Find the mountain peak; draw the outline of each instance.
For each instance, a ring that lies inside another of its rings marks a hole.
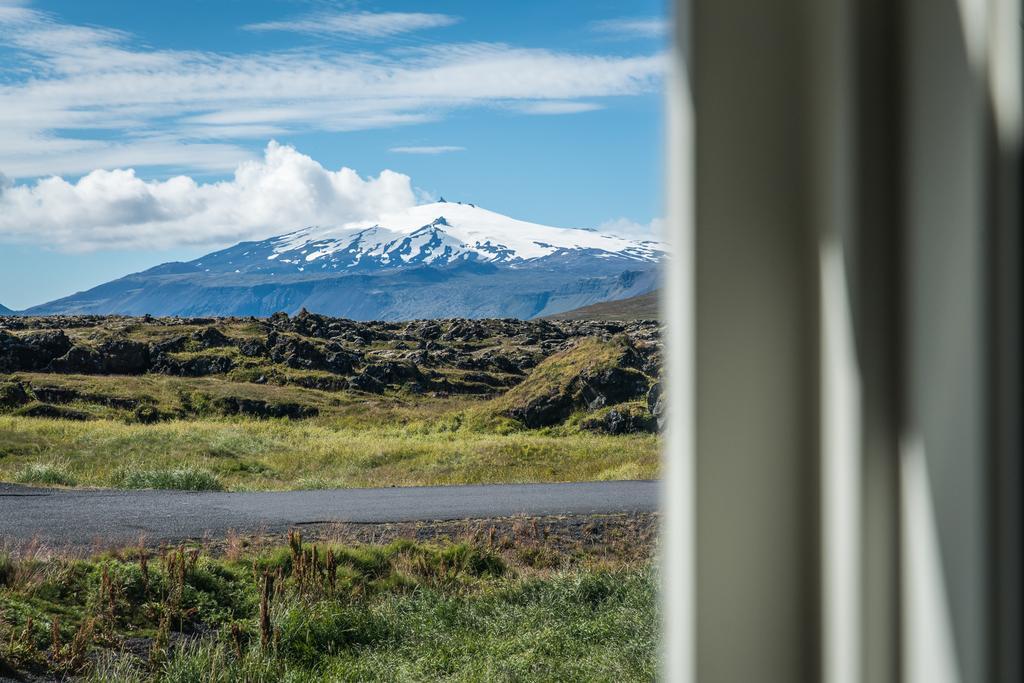
[[[311,226],[259,243],[269,248],[264,260],[292,266],[302,271],[309,267],[335,270],[367,267],[372,265],[386,267],[414,263],[446,265],[458,260],[509,263],[528,261],[574,251],[588,251],[604,254],[604,258],[653,263],[665,252],[663,245],[655,242],[633,240],[586,229],[553,227],[519,220],[467,203],[445,201],[417,205],[400,211],[385,213],[374,219],[347,223],[337,226]]]
[[[260,241],[244,242],[185,263],[165,264],[33,309],[33,313],[54,312],[105,312],[198,315],[267,315],[280,310],[294,312],[303,307],[316,312],[365,319],[401,319],[435,317],[532,317],[648,291],[658,283],[658,262],[666,250],[659,242],[628,239],[585,229],[553,227],[516,219],[467,203],[438,201],[335,226],[312,225]]]

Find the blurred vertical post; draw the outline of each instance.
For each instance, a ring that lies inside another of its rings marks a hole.
[[[735,0],[678,1],[669,98],[669,222],[674,254],[665,283],[670,413],[665,472],[666,679],[685,681],[1016,681],[1020,676],[1021,349],[1021,10],[1019,0],[782,0],[766,4]]]
[[[695,577],[694,398],[694,289],[693,124],[693,108],[689,69],[689,19],[687,3],[679,2],[674,16],[675,38],[671,53],[666,97],[667,141],[667,236],[671,253],[664,281],[665,295],[661,297],[662,319],[666,321],[666,379],[667,413],[663,467],[662,594],[664,609],[662,663],[662,679],[685,683],[695,683]]]

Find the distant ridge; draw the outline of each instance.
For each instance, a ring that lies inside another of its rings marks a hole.
[[[15,313],[13,310],[8,308],[1,304],[0,305],[0,315],[11,315]]]
[[[546,319],[567,320],[615,320],[660,319],[659,302],[660,290],[655,290],[644,294],[614,301],[602,302],[563,312],[545,316]]]
[[[532,318],[644,293],[658,286],[660,262],[667,247],[656,241],[625,238],[588,229],[559,228],[514,219],[469,203],[435,202],[353,223],[331,226],[309,226],[260,241],[243,242],[187,262],[166,263],[21,312],[17,315],[92,314],[211,316],[268,316],[278,311],[294,314],[304,309],[316,313],[359,320],[404,320],[430,318]]]

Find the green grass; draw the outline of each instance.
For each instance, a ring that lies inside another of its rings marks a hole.
[[[546,481],[580,481],[619,478],[656,478],[659,464],[657,435],[608,436],[561,428],[550,430],[489,431],[473,422],[480,417],[472,410],[431,418],[386,420],[374,415],[372,425],[350,418],[304,421],[236,419],[177,420],[148,425],[105,419],[81,422],[0,415],[0,480],[15,480],[30,467],[52,468],[80,486],[125,486],[126,472],[193,471],[196,478],[210,478],[229,490],[266,490],[323,487],[352,487]],[[147,479],[133,475],[126,480],[135,483]]]
[[[211,557],[183,549],[145,558],[136,550],[84,560],[0,557],[0,660],[19,670],[79,675],[93,681],[612,681],[621,682],[654,680],[657,640],[656,579],[648,565],[586,563],[567,570],[539,571],[513,563],[489,547],[464,543],[432,545],[398,541],[382,546],[310,546],[293,536],[290,546],[232,559]],[[185,641],[178,633],[203,634]],[[135,645],[127,651],[122,646],[129,638]]]
[[[220,416],[216,408],[217,399],[232,397],[264,401],[268,403],[293,403],[314,408],[326,420],[352,427],[430,421],[440,416],[485,404],[481,399],[457,396],[434,398],[427,396],[412,397],[394,394],[372,396],[334,391],[325,391],[284,384],[255,384],[250,380],[261,374],[271,380],[276,373],[289,377],[337,377],[322,371],[298,371],[277,364],[244,371],[256,376],[234,379],[232,375],[185,378],[151,374],[138,376],[70,375],[47,373],[18,373],[1,377],[4,383],[17,381],[43,387],[55,387],[73,391],[87,398],[73,401],[69,406],[95,417],[130,422],[136,421],[131,410],[121,410],[104,405],[100,400],[104,398],[135,399],[142,405],[153,407],[165,416],[189,419]]]
[[[117,488],[132,489],[164,489],[198,491],[220,491],[224,488],[218,477],[210,472],[194,467],[181,467],[172,469],[129,469],[120,471],[114,475],[114,481]]]
[[[339,378],[326,372],[294,369],[241,357],[232,346],[201,352],[233,355],[240,364],[229,375],[188,378],[150,374],[138,376],[71,375],[21,372],[4,377],[11,405],[0,410],[0,480],[40,485],[246,490],[656,478],[658,474],[658,437],[648,434],[610,436],[589,432],[583,412],[556,426],[530,430],[514,418],[513,409],[561,392],[576,395],[579,374],[615,367],[632,350],[624,337],[609,339],[583,338],[570,350],[549,356],[516,386],[497,396],[429,395],[391,389],[382,395],[306,388],[291,382]],[[87,419],[81,421],[21,416],[13,394],[17,382],[44,396],[48,387],[56,408]],[[252,404],[299,407],[315,417],[291,420],[224,415],[242,399]],[[186,334],[197,328],[186,326],[149,326],[123,320],[134,336],[146,332],[152,338]],[[469,386],[472,372],[445,367],[438,371],[457,385]],[[236,338],[252,332],[250,322],[228,323],[223,331]],[[80,340],[109,334],[112,330],[73,329]],[[489,375],[495,383],[503,382],[501,373]]]
[[[69,486],[75,486],[77,482],[74,476],[68,473],[68,467],[66,463],[54,463],[34,462],[26,465],[13,476],[15,482],[27,484]]]

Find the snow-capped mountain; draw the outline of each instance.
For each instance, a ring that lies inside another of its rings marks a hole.
[[[631,240],[586,229],[556,228],[518,220],[467,203],[442,201],[418,206],[399,212],[382,215],[377,220],[351,223],[335,227],[307,227],[259,242],[243,243],[200,259],[196,263],[211,271],[268,272],[338,272],[420,265],[445,266],[461,261],[512,265],[573,251],[586,250],[603,253],[603,258],[619,258],[640,263],[656,262],[664,251],[663,245],[655,242]]]
[[[241,243],[186,263],[168,263],[26,311],[37,314],[58,312],[205,315],[268,315],[280,309],[290,313],[304,307],[312,311],[363,319],[389,319],[439,317],[529,317],[549,314],[597,302],[641,294],[657,286],[656,268],[666,249],[661,243],[623,238],[586,229],[558,228],[517,220],[468,203],[441,201],[379,216],[374,220],[325,227],[310,226],[261,241]]]

